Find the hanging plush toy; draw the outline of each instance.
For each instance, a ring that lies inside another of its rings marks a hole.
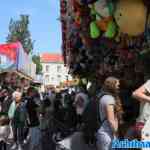
[[[119,0],[116,7],[115,18],[116,21],[120,29],[121,34],[122,33],[127,34],[130,36],[137,36],[143,33],[144,33],[145,29],[146,17],[147,11],[147,7],[144,5],[143,0]]]
[[[102,0],[98,0],[97,2],[92,5],[91,6],[91,13],[92,15],[96,15],[96,24],[100,31],[105,32],[104,36],[108,38],[113,38],[115,35],[117,31],[117,27],[115,22],[113,21],[113,17],[112,17],[114,10],[113,3],[112,5],[111,1]]]
[[[82,25],[81,26],[82,22],[82,18],[84,17],[88,17],[90,13],[90,10],[88,6],[81,5],[78,1],[74,0],[71,1],[73,1],[72,5],[73,3],[74,13],[74,17],[75,23],[77,27],[81,27]]]
[[[97,25],[95,21],[94,21],[90,23],[90,34],[91,38],[95,39],[99,37],[101,33],[101,32]]]
[[[97,1],[98,0],[77,0],[80,4],[85,5],[91,4]]]
[[[100,14],[101,14],[102,17],[108,17],[112,15],[112,9],[114,8],[110,8],[107,1],[105,0],[98,0],[98,1],[94,3],[95,11]]]

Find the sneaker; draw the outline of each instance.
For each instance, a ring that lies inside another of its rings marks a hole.
[[[23,150],[22,146],[20,144],[18,147],[18,150]]]
[[[25,139],[23,142],[24,145],[28,143],[27,139],[26,141]]]
[[[12,145],[14,146],[11,147],[11,150],[15,150],[17,148],[17,144],[16,143]]]

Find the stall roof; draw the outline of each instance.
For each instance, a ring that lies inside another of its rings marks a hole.
[[[41,62],[47,63],[52,62],[63,62],[63,58],[61,54],[56,54],[48,53],[45,53],[41,54]]]
[[[26,75],[23,73],[19,71],[15,70],[3,70],[5,71],[0,71],[0,74],[8,72],[13,73],[14,72],[15,73],[22,78],[25,78],[26,80],[33,81],[33,77],[32,79],[30,76]]]

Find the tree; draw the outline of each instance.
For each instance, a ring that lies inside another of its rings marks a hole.
[[[37,74],[41,74],[42,70],[42,66],[40,60],[40,56],[36,55],[33,55],[32,59],[33,61],[36,65],[36,72]]]
[[[33,43],[34,43],[31,38],[31,35],[28,29],[29,25],[29,16],[27,15],[20,15],[20,19],[19,20],[15,20],[11,19],[10,21],[9,28],[9,33],[7,37],[7,42],[17,42],[17,41],[21,42],[22,45],[24,49],[27,54],[31,53],[33,50]]]

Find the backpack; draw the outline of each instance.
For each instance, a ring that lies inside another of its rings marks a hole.
[[[82,127],[83,137],[85,141],[86,144],[96,144],[96,139],[95,135],[97,131],[101,126],[102,124],[105,120],[101,121],[100,116],[99,104],[100,100],[104,95],[109,95],[106,93],[101,93],[100,95],[95,98],[91,99],[89,103],[87,105],[83,113],[82,118],[83,125]]]

